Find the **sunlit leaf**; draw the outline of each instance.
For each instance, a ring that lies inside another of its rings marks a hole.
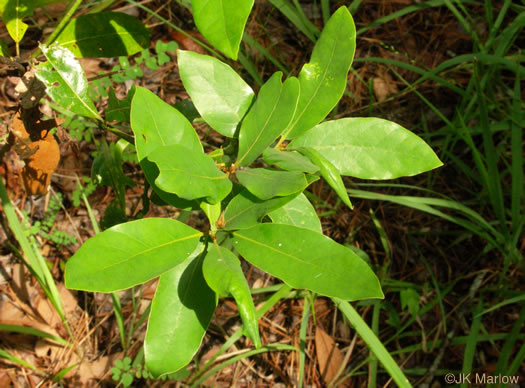
[[[203,119],[215,130],[225,136],[233,137],[239,123],[249,108],[254,97],[254,93],[248,84],[228,65],[212,57],[188,51],[178,50],[178,58],[179,72],[185,88]]]
[[[368,265],[352,251],[321,234],[310,230],[289,225],[275,224],[260,224],[255,227],[234,232],[233,245],[245,259],[257,267],[282,280],[291,287],[310,290],[326,296],[338,297],[347,300],[353,300],[384,297],[378,280]]]
[[[430,147],[418,136],[397,124],[393,122],[377,118],[346,118],[337,120],[324,122],[295,140],[289,146],[293,148],[308,147],[317,151],[335,166],[341,174],[366,179],[391,179],[403,176],[410,176],[439,167],[442,163]]]
[[[168,373],[175,372],[189,363],[199,348],[203,338],[216,307],[217,299],[214,293],[207,284],[202,273],[202,255],[197,255],[189,258],[161,276],[152,304],[144,345],[145,361],[147,369],[156,377]]]
[[[297,227],[309,229],[322,234],[322,227],[314,207],[303,193],[281,207],[268,213],[268,215],[275,224],[287,224],[297,226]]]
[[[214,46],[231,58],[236,60],[237,58],[239,47],[245,25],[254,2],[254,0],[192,0],[192,4],[193,14],[196,26],[205,38]]]
[[[240,183],[250,191],[254,195],[260,199],[266,200],[276,196],[288,196],[303,191],[309,184],[318,179],[317,177],[307,176],[301,172],[285,171],[262,168],[239,170],[236,175]]]
[[[260,347],[261,345],[254,305],[250,290],[241,268],[239,259],[229,250],[215,245],[211,245],[206,254],[203,265],[203,272],[207,283],[219,296],[226,297],[231,296],[235,299],[244,327],[245,333],[252,341],[256,347]]]
[[[88,95],[88,85],[86,76],[78,61],[69,50],[59,46],[55,46],[47,47],[41,44],[40,49],[48,61],[37,66],[36,76],[46,85],[46,92],[55,102],[66,109],[83,116],[99,119],[101,119],[92,101]]]
[[[239,135],[239,145],[238,158],[236,164],[242,166],[247,166],[253,162],[267,147],[271,145],[289,123],[295,111],[298,95],[299,97],[299,82],[297,78],[293,77],[286,80],[283,85],[281,80],[282,76],[282,72],[276,72],[262,87],[253,106],[247,114],[242,123]]]
[[[182,198],[189,200],[204,198],[209,204],[215,204],[225,198],[227,194],[231,191],[232,184],[228,177],[217,168],[212,158],[200,151],[191,150],[181,145],[171,145],[169,146],[159,147],[149,154],[148,159],[156,164],[161,172],[155,182],[159,188],[169,193],[173,193]]]
[[[176,220],[165,218],[146,218],[117,225],[108,229],[86,241],[80,248],[68,261],[66,267],[65,283],[68,288],[88,291],[109,292],[125,289],[145,282],[160,275],[182,262],[193,253],[199,243],[202,233]]]
[[[355,50],[356,32],[352,17],[347,7],[342,6],[331,16],[324,28],[315,46],[309,63],[304,65],[299,75],[300,85],[300,96],[297,109],[293,120],[285,133],[287,138],[294,138],[307,131],[323,120],[339,101],[345,89],[347,81],[347,74],[352,63]]]

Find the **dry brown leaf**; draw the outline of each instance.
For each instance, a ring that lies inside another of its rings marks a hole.
[[[387,77],[384,78],[380,77],[375,77],[373,80],[373,87],[374,93],[379,103],[385,100],[390,96],[398,91],[397,87],[393,81]]]
[[[343,362],[343,356],[337,345],[330,335],[327,334],[327,333],[317,325],[315,333],[315,342],[317,359],[321,375],[326,384],[330,384],[333,381]]]
[[[171,32],[171,38],[175,40],[179,45],[181,49],[192,51],[202,54],[206,54],[206,50],[201,46],[187,36],[177,31]],[[201,34],[190,31],[185,31],[188,35],[192,36],[197,39],[203,41],[204,39]]]
[[[104,356],[97,359],[91,362],[83,360],[78,369],[74,368],[71,372],[76,371],[76,375],[79,376],[80,381],[83,387],[93,387],[95,382],[99,382],[110,370],[113,365],[115,360],[121,360],[123,357],[123,353],[119,352],[108,356]]]
[[[60,317],[56,311],[47,298],[39,294],[33,299],[32,303],[39,316],[50,326],[48,327],[54,328],[58,326],[61,321]]]
[[[51,180],[51,176],[59,164],[60,158],[60,150],[57,142],[50,130],[58,125],[54,119],[34,122],[30,131],[26,128],[20,112],[17,112],[13,119],[11,131],[15,138],[14,148],[25,161],[26,164],[21,174],[26,190],[29,195],[45,195]]]
[[[73,295],[70,290],[65,287],[64,283],[59,283],[57,286],[58,291],[60,295],[60,298],[62,302],[64,310],[66,314],[73,313],[76,309],[78,307],[78,303],[76,298]]]

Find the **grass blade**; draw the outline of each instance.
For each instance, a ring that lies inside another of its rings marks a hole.
[[[462,372],[465,376],[469,374],[473,369],[472,367],[476,350],[476,346],[478,341],[478,336],[481,325],[481,317],[480,313],[483,307],[481,299],[475,309],[473,321],[467,338],[467,342],[464,353],[463,359]],[[467,382],[463,381],[460,386],[462,388],[467,388]]]
[[[379,339],[374,333],[353,307],[347,302],[337,298],[332,298],[335,304],[353,326],[364,341],[382,364],[399,387],[403,388],[412,386],[409,381],[390,354]]]

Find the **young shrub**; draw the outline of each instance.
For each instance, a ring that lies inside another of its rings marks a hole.
[[[116,225],[88,240],[67,263],[65,278],[66,286],[73,289],[97,292],[112,292],[128,288],[160,276],[160,281],[152,305],[145,342],[145,364],[154,377],[179,370],[189,363],[198,349],[217,305],[217,297],[232,296],[238,305],[245,333],[257,347],[261,345],[254,306],[246,280],[240,268],[239,256],[294,288],[306,289],[342,302],[384,297],[379,282],[369,266],[350,249],[323,235],[318,217],[303,192],[311,183],[324,178],[348,207],[352,206],[341,176],[375,179],[386,179],[417,174],[440,166],[441,162],[421,138],[393,122],[374,118],[348,118],[322,122],[342,97],[355,50],[355,26],[347,7],[341,7],[329,19],[315,46],[309,63],[305,64],[298,76],[283,80],[279,72],[270,77],[257,96],[231,67],[214,58],[188,51],[178,51],[178,65],[183,84],[204,121],[219,133],[232,140],[233,151],[206,154],[193,127],[183,114],[146,89],[137,87],[132,99],[130,117],[138,160],[156,196],[177,208],[202,209],[210,221],[210,232],[204,233],[173,219],[147,218]],[[86,94],[77,93],[70,110],[97,119],[98,114]],[[50,62],[42,67],[41,77],[53,84],[61,72],[58,66],[52,80],[46,71],[55,59],[54,52],[65,48],[51,48],[42,50]],[[223,51],[235,58],[238,36],[233,34]],[[266,164],[252,165],[261,155]],[[49,92],[53,98],[59,98],[50,85]]]

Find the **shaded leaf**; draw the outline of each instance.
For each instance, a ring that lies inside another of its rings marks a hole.
[[[366,179],[391,179],[403,176],[410,176],[439,167],[442,163],[430,147],[418,136],[397,124],[393,122],[377,118],[345,118],[339,120],[324,122],[295,140],[289,146],[294,147],[308,147],[317,151],[335,166],[341,174]]]
[[[294,138],[307,131],[323,120],[336,105],[342,96],[346,86],[348,71],[353,60],[355,49],[356,32],[352,17],[347,7],[342,6],[331,16],[324,28],[315,46],[309,63],[304,65],[299,75],[300,87],[300,95],[296,112],[293,121],[284,133],[286,138]]]
[[[261,342],[258,327],[254,304],[248,284],[241,268],[239,259],[229,250],[215,245],[210,245],[206,254],[203,265],[203,272],[207,283],[219,296],[224,297],[232,296],[235,300],[238,307],[241,318],[243,322],[245,334],[250,338],[256,347],[261,347]]]
[[[309,157],[312,162],[318,166],[319,166],[321,175],[325,180],[334,190],[345,204],[351,209],[354,209],[351,203],[347,192],[340,174],[333,164],[328,161],[327,159],[314,149],[302,147],[303,148],[299,148],[299,152]]]
[[[383,294],[378,280],[368,265],[350,250],[321,234],[310,230],[289,225],[275,224],[260,224],[252,228],[239,230],[234,232],[233,245],[247,261],[268,273],[283,280],[287,284],[295,288],[304,288],[328,296],[337,297],[347,300],[355,300],[373,298],[383,298]]]
[[[190,200],[203,198],[211,204],[215,204],[225,198],[232,189],[232,184],[228,177],[217,168],[212,158],[200,151],[191,150],[181,145],[170,145],[168,146],[160,147],[149,154],[148,159],[156,164],[160,170],[160,174],[155,181],[159,188],[167,192],[173,193],[184,199]]]
[[[240,183],[250,191],[254,195],[260,199],[265,200],[278,196],[288,196],[302,191],[317,178],[311,176],[307,176],[300,172],[294,172],[284,171],[262,168],[247,169],[236,172],[236,175]]]
[[[80,248],[68,261],[66,265],[65,283],[68,288],[81,290],[101,292],[110,292],[125,289],[145,282],[160,275],[182,262],[193,253],[198,245],[202,233],[174,219],[147,218],[117,225],[89,239]]]
[[[133,85],[125,98],[121,100],[116,97],[114,89],[110,87],[109,92],[108,106],[105,112],[105,117],[108,122],[116,121],[120,123],[130,123],[130,118],[131,104],[136,89],[134,85]]]
[[[72,53],[63,47],[57,46],[47,47],[40,44],[40,49],[47,59],[47,61],[37,66],[36,76],[46,85],[46,93],[58,104],[66,109],[83,116],[97,119],[101,119],[92,101],[88,95],[88,84],[84,71]]]
[[[202,255],[195,257],[194,255],[161,276],[152,304],[144,345],[145,361],[147,368],[155,378],[163,374],[175,372],[188,364],[199,348],[205,333],[216,307],[217,299],[214,293],[208,286],[202,274]],[[197,252],[202,252],[202,245]]]
[[[236,165],[247,166],[253,162],[268,146],[270,146],[288,125],[295,111],[297,101],[299,94],[299,82],[297,78],[293,77],[286,80],[283,85],[281,80],[282,76],[282,72],[276,72],[261,88],[253,107],[248,112],[242,123],[239,135],[239,146],[238,157]]]
[[[257,224],[265,215],[274,210],[279,208],[295,198],[296,194],[289,196],[277,197],[266,200],[262,200],[256,197],[247,190],[245,189],[233,198],[226,207],[224,215],[225,225],[224,229],[229,230],[248,228]]]
[[[204,37],[214,46],[231,58],[237,60],[238,52],[245,25],[254,2],[254,0],[221,0],[217,1],[203,0],[192,0],[192,5],[194,20],[197,27]]]
[[[212,57],[188,51],[178,50],[178,62],[180,75],[185,88],[203,119],[215,130],[225,136],[233,137],[237,126],[248,110],[254,97],[252,89],[230,66]]]
[[[266,163],[280,167],[282,169],[289,171],[297,171],[310,173],[312,174],[319,171],[319,167],[314,164],[306,157],[297,152],[293,151],[280,151],[274,148],[267,148],[263,153],[263,157]]]
[[[77,57],[107,57],[130,56],[140,52],[141,50],[149,47],[149,38],[150,32],[142,23],[139,19],[124,13],[114,12],[99,12],[81,16],[72,19],[67,25],[57,38],[57,42],[62,46],[67,48]]]
[[[322,227],[314,207],[303,193],[281,207],[268,213],[268,215],[275,224],[287,224],[297,226],[297,227],[309,229],[322,234]]]

